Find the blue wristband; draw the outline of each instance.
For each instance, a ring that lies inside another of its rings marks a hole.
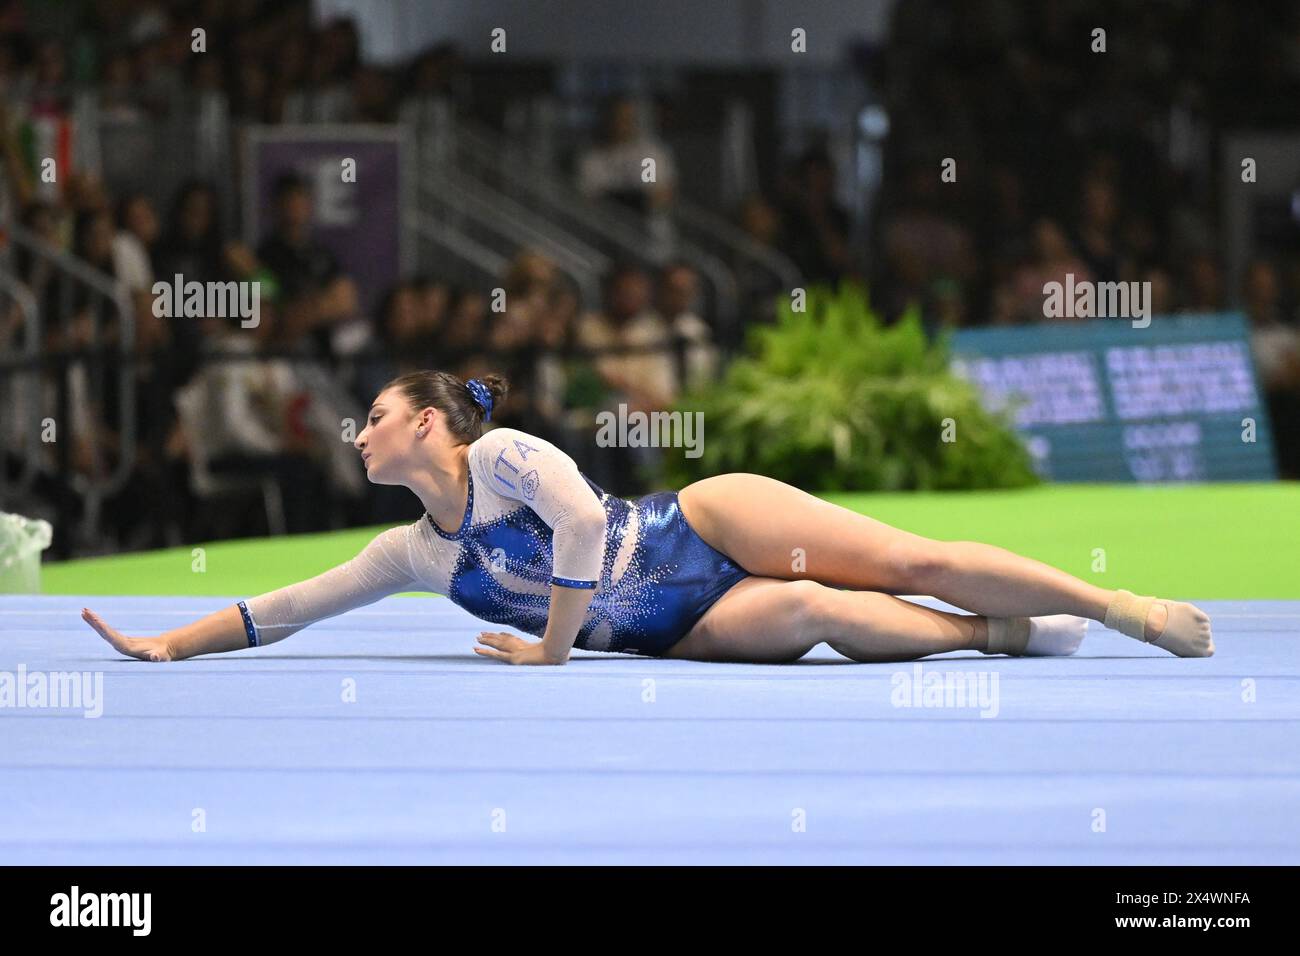
[[[556,585],[573,588],[586,589],[595,589],[597,585],[597,581],[593,580],[589,581],[583,580],[563,578],[564,577],[552,576],[551,581],[552,585]]]
[[[240,610],[243,619],[248,641],[249,648],[260,646],[261,643],[252,620],[249,612],[244,601],[241,600],[237,605]]]

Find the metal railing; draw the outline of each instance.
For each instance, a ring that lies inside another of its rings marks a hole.
[[[24,227],[10,223],[7,234],[16,249],[44,260],[66,279],[61,284],[58,315],[44,318],[45,324],[65,324],[72,316],[72,280],[100,298],[117,313],[117,351],[119,450],[116,467],[106,475],[99,444],[91,442],[90,476],[72,472],[69,452],[71,421],[55,421],[65,440],[59,444],[59,464],[74,491],[82,497],[85,504],[81,534],[86,541],[98,538],[103,499],[124,487],[136,463],[136,394],[134,384],[135,319],[132,305],[122,285],[80,259],[52,245]],[[38,370],[28,381],[28,406],[33,416],[40,414],[42,399],[41,373],[50,366],[62,371],[84,361],[89,388],[88,399],[98,406],[107,390],[105,380],[108,343],[104,343],[100,309],[90,308],[91,321],[88,345],[83,352],[58,354],[45,351],[37,334],[29,336],[27,346],[29,361],[36,361]],[[32,310],[29,327],[38,333],[43,323],[33,296],[28,303]],[[39,455],[25,465],[24,480],[36,479],[27,469],[39,468]],[[2,367],[24,367],[27,362],[5,362]],[[66,398],[67,380],[60,380],[60,395]],[[60,416],[69,403],[60,400]]]
[[[561,271],[572,279],[590,303],[599,302],[600,277],[613,265],[609,257],[511,198],[497,192],[470,176],[456,170],[447,169],[426,177],[421,183],[422,206],[431,211],[443,206],[485,235],[498,237],[508,246],[537,248],[545,253]]]
[[[616,203],[583,195],[570,178],[551,165],[549,156],[530,145],[526,138],[509,139],[464,119],[442,133],[445,140],[441,151],[445,157],[507,195],[517,195],[548,212],[548,217],[594,243],[607,243],[628,258],[660,265],[668,258],[689,259],[712,287],[720,332],[732,331],[739,317],[740,301],[733,268],[745,264],[770,275],[780,288],[793,289],[802,281],[799,269],[786,255],[758,243],[740,229],[701,206],[677,196],[668,211],[677,235],[670,249],[658,251],[647,244],[646,224],[634,213]]]
[[[674,206],[674,215],[680,225],[702,237],[700,241],[713,241],[731,252],[736,259],[749,261],[776,279],[780,288],[788,291],[802,284],[802,274],[793,261],[783,254],[759,243],[741,229],[720,216],[696,204],[680,199]]]
[[[739,292],[732,272],[726,263],[700,245],[680,236],[669,244],[655,244],[642,218],[619,205],[583,195],[567,176],[552,168],[527,145],[502,138],[465,120],[454,126],[449,154],[457,166],[504,195],[517,197],[584,241],[603,246],[619,257],[656,266],[675,258],[686,258],[698,270],[712,294],[712,307],[718,328],[726,338],[740,318]]]
[[[491,288],[510,265],[508,258],[453,225],[448,217],[441,217],[417,210],[406,219],[406,225],[415,239],[416,259],[420,271],[436,273],[439,277],[470,286]]]
[[[24,359],[7,360],[0,367],[0,375],[9,374],[11,362],[15,388],[11,395],[0,390],[5,399],[11,399],[0,412],[0,423],[9,415],[19,415],[14,431],[21,434],[22,471],[14,489],[9,487],[7,466],[0,462],[0,501],[16,500],[29,493],[39,472],[40,454],[39,418],[37,414],[40,391],[40,374],[39,370],[41,331],[40,315],[34,296],[16,277],[0,270],[0,288],[22,313],[25,338]],[[6,441],[12,432],[6,431]]]

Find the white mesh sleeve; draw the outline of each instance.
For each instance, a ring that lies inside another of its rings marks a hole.
[[[524,502],[552,528],[553,583],[575,587],[596,587],[603,562],[606,527],[606,515],[602,504],[569,455],[549,442],[516,429],[496,428],[482,436],[474,445],[478,474],[487,477],[493,490],[504,497]]]
[[[389,529],[379,534],[355,557],[315,577],[243,601],[259,644],[268,644],[282,639],[315,622],[376,601],[389,594],[423,589],[412,567],[410,537],[414,531],[412,526],[404,525]]]

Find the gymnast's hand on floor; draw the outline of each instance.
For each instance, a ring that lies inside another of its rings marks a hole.
[[[138,659],[158,662],[172,660],[173,654],[165,638],[133,638],[127,637],[108,625],[97,614],[83,607],[81,617],[120,653]]]
[[[551,660],[545,654],[543,642],[531,642],[506,632],[480,632],[479,642],[490,647],[474,647],[475,652],[483,656],[493,657],[512,664],[533,665],[565,664],[568,660]]]

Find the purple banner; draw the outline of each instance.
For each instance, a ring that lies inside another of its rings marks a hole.
[[[372,127],[279,127],[250,128],[246,156],[244,191],[244,234],[254,249],[269,236],[274,225],[272,191],[276,178],[285,172],[297,172],[310,183],[313,195],[312,236],[335,256],[341,269],[356,281],[364,308],[373,316],[384,294],[402,276],[402,143],[398,131]],[[343,181],[344,160],[355,160],[355,181]]]

